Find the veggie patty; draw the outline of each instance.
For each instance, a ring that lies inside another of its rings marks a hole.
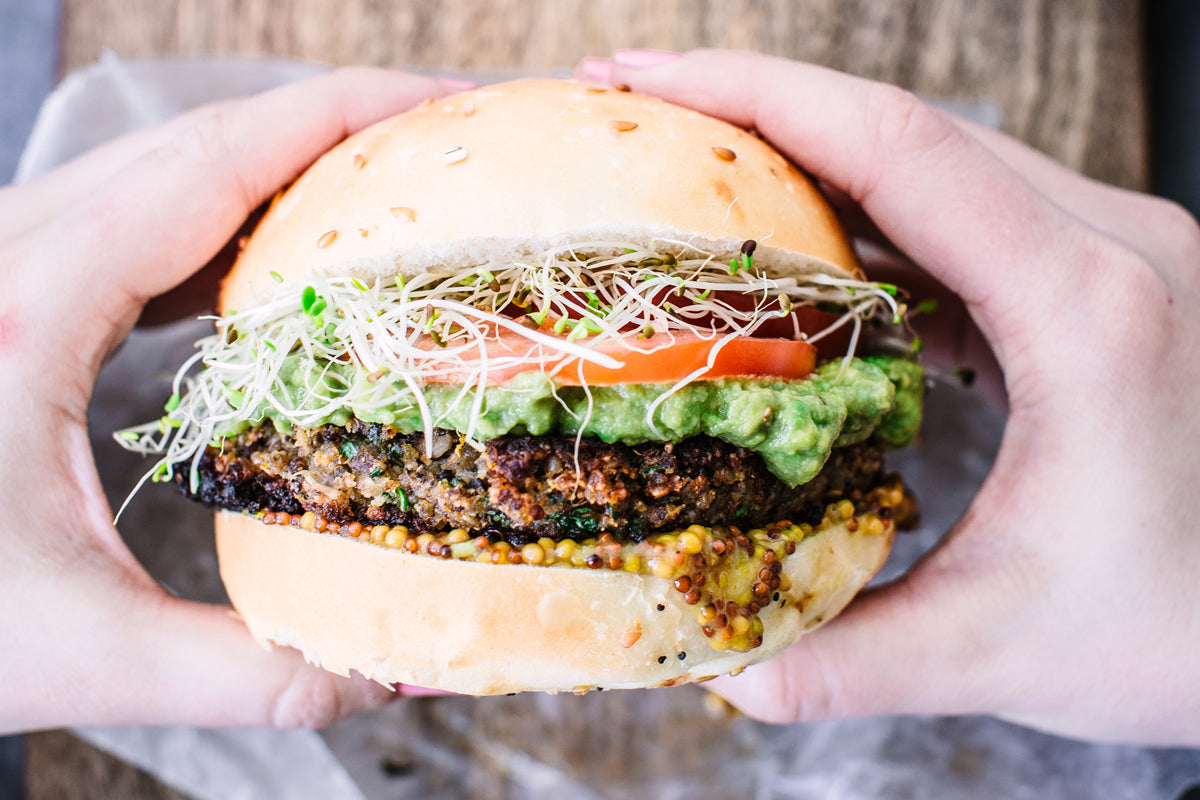
[[[651,534],[699,524],[751,527],[786,519],[799,523],[819,519],[826,505],[843,498],[854,500],[882,481],[882,445],[870,442],[835,448],[816,479],[793,489],[777,478],[756,453],[708,436],[694,436],[678,443],[608,444],[586,437],[577,442],[573,436],[505,436],[485,441],[481,452],[469,446],[461,433],[436,430],[432,457],[427,456],[422,434],[399,434],[384,425],[353,420],[344,426],[326,425],[285,436],[268,423],[225,440],[223,448],[209,447],[200,460],[197,492],[189,491],[185,470],[177,473],[181,490],[203,502],[232,510],[301,513],[309,510],[332,522],[401,525],[420,531],[463,530],[520,545],[545,537],[557,540],[609,533],[622,541],[639,541]]]

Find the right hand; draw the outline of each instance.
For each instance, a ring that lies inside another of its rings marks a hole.
[[[769,662],[709,685],[752,715],[772,721],[903,713],[989,713],[1082,738],[1200,745],[1200,496],[1200,233],[1192,217],[1166,201],[1105,186],[1077,175],[1013,140],[936,110],[905,91],[816,67],[749,53],[695,52],[680,57],[636,51],[583,63],[582,77],[610,81],[753,128],[807,171],[851,200],[894,247],[959,296],[1002,368],[1010,413],[999,455],[982,489],[940,545],[902,579],[863,594],[844,614]]]

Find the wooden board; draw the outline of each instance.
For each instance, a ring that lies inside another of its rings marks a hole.
[[[938,96],[996,104],[1005,130],[1093,177],[1137,189],[1147,185],[1146,123],[1140,4],[1127,0],[1033,0],[993,2],[962,0],[728,0],[601,0],[454,0],[384,3],[361,0],[320,3],[301,0],[65,0],[62,69],[69,71],[96,59],[106,46],[126,57],[211,54],[274,55],[327,62],[459,68],[521,67],[541,70],[572,65],[585,55],[606,55],[616,48],[643,47],[680,50],[698,47],[735,47],[811,61]]]
[[[171,789],[151,776],[63,731],[48,731],[26,736],[25,800],[155,800],[188,800],[187,796]]]

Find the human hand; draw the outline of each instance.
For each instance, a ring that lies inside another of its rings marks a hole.
[[[850,199],[892,245],[959,296],[1000,363],[1010,411],[1002,446],[989,477],[965,514],[935,550],[899,581],[863,594],[844,614],[773,660],[708,685],[751,714],[774,722],[893,713],[989,713],[1073,737],[1200,745],[1200,538],[1195,533],[1200,497],[1193,484],[1200,471],[1200,231],[1190,215],[1170,203],[1089,181],[1010,139],[933,109],[901,90],[810,66],[746,53],[696,52],[681,57],[636,51],[582,64],[582,77],[623,84],[755,129],[817,178]]]
[[[27,185],[0,188],[0,435],[6,457],[0,467],[0,607],[0,636],[5,652],[0,704],[0,731],[83,724],[320,725],[385,702],[394,693],[362,678],[344,679],[305,664],[298,652],[284,648],[268,652],[256,644],[227,607],[204,605],[169,596],[138,564],[117,533],[98,479],[85,425],[88,404],[100,365],[130,330],[146,302],[178,285],[220,251],[250,212],[345,135],[430,97],[442,97],[462,85],[378,70],[351,68],[255,97],[211,106],[111,143]]]

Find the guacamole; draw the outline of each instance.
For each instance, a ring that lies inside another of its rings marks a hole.
[[[609,443],[635,444],[647,441],[676,441],[703,434],[758,452],[773,473],[792,487],[810,481],[820,470],[833,447],[862,441],[874,434],[891,446],[904,445],[914,436],[920,423],[923,377],[920,366],[905,359],[881,356],[824,363],[804,380],[724,379],[691,383],[672,392],[670,384],[635,384],[588,388],[558,386],[543,372],[524,373],[504,384],[482,390],[449,384],[427,384],[421,393],[436,427],[466,432],[481,440],[509,434],[583,433]],[[288,361],[273,391],[284,406],[312,411],[308,425],[345,424],[352,414],[363,421],[385,424],[403,434],[425,429],[416,395],[402,384],[370,383],[372,377],[348,365],[335,364],[319,369],[301,356]],[[339,397],[349,393],[365,401],[323,417],[316,396]],[[285,433],[293,426],[275,409],[265,405],[254,412],[255,425],[269,419]]]

